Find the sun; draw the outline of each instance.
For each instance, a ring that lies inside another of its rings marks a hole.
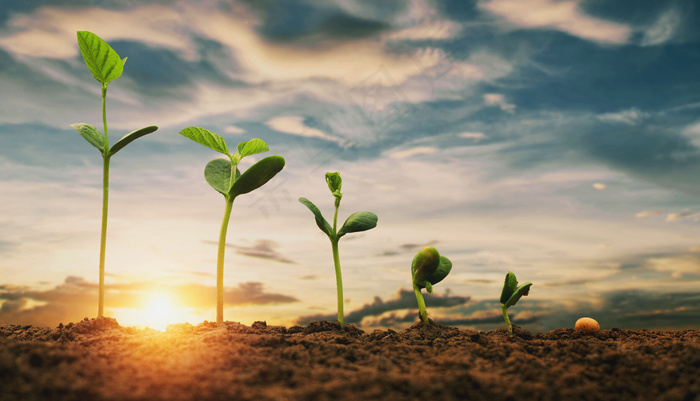
[[[156,330],[165,331],[168,325],[175,323],[177,323],[177,308],[170,295],[162,293],[152,295],[146,298],[144,308],[145,327],[146,326]]]

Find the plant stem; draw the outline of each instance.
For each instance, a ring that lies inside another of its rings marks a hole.
[[[430,323],[429,319],[428,319],[426,307],[424,299],[420,289],[417,285],[413,284],[414,292],[416,296],[419,309],[419,314],[421,319],[424,324],[429,325]]]
[[[108,208],[109,186],[109,163],[110,165],[109,146],[106,115],[106,104],[107,84],[102,84],[102,106],[103,126],[105,139],[105,143],[103,157],[103,199],[102,210],[101,233],[100,248],[99,271],[98,300],[98,317],[104,317],[104,288],[106,241],[107,228]]]
[[[507,309],[507,307],[503,304],[501,304],[502,313],[507,327],[508,332],[512,335],[513,334],[512,325],[508,316]]]
[[[343,290],[341,269],[339,260],[338,239],[331,239],[333,255],[336,276],[337,296],[338,321],[343,329],[344,327],[344,305]]]
[[[233,202],[233,198],[229,197],[226,197],[226,207],[220,230],[218,250],[217,261],[217,323],[219,324],[223,323],[223,315],[224,293],[223,284],[224,266],[225,244],[228,226]]]

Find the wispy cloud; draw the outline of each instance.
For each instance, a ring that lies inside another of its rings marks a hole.
[[[304,122],[304,117],[298,116],[279,116],[271,119],[266,122],[266,125],[277,131],[294,135],[321,139],[337,143],[344,146],[347,142],[345,139],[326,134],[326,133],[318,129],[307,126]]]
[[[512,104],[507,103],[504,95],[500,94],[491,93],[483,94],[483,98],[486,105],[491,106],[498,106],[500,109],[509,113],[513,113],[516,106]]]
[[[561,1],[549,0],[481,0],[478,7],[501,17],[514,25],[528,28],[555,29],[585,39],[602,43],[617,44],[623,44],[627,42],[631,33],[631,29],[623,25],[586,15],[580,8],[578,0],[565,0]]]
[[[620,123],[630,125],[634,125],[639,123],[649,116],[648,114],[641,111],[637,109],[628,109],[613,113],[605,113],[597,116],[598,119],[602,121],[616,123]]]
[[[679,12],[676,8],[672,8],[660,15],[656,21],[644,31],[641,43],[642,46],[650,46],[659,45],[667,42],[673,38],[676,31],[680,26],[682,20]]]
[[[427,155],[436,153],[438,150],[437,148],[425,146],[415,147],[407,149],[394,151],[388,153],[388,156],[395,159],[402,159],[418,155]]]

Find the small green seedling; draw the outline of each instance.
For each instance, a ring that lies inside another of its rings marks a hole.
[[[85,31],[77,31],[77,38],[80,50],[85,63],[95,79],[102,84],[102,114],[104,135],[91,125],[83,123],[79,123],[71,125],[78,133],[92,145],[99,150],[103,158],[103,198],[101,232],[99,273],[98,318],[104,315],[104,285],[106,238],[108,207],[109,181],[109,174],[110,158],[132,141],[157,130],[157,126],[149,126],[130,133],[124,136],[110,148],[108,136],[106,113],[106,97],[108,84],[121,76],[127,58],[122,59],[109,45],[95,34]]]
[[[530,286],[532,286],[532,282],[527,282],[519,286],[518,285],[515,274],[509,271],[506,275],[504,284],[500,298],[501,308],[502,312],[508,331],[511,335],[513,334],[512,325],[508,316],[507,309],[510,307],[515,305],[522,296],[526,296],[529,294]]]
[[[411,267],[413,289],[416,296],[419,309],[419,315],[423,323],[427,325],[431,323],[428,317],[425,302],[420,289],[425,288],[429,294],[433,291],[432,286],[443,280],[449,273],[452,267],[451,261],[447,258],[441,255],[434,247],[428,246],[420,250],[413,259]]]
[[[202,145],[228,156],[229,160],[221,159],[214,159],[207,164],[204,171],[205,178],[211,187],[224,196],[226,203],[225,211],[220,231],[219,238],[217,260],[217,323],[223,323],[223,281],[225,246],[227,230],[234,199],[240,195],[248,193],[260,187],[266,183],[282,170],[285,165],[285,161],[283,157],[277,155],[265,157],[251,166],[242,174],[237,166],[243,157],[258,154],[269,150],[268,145],[261,139],[256,138],[239,143],[235,153],[230,153],[224,139],[220,136],[203,128],[195,127],[189,127],[182,130],[180,134]]]
[[[303,197],[298,200],[309,209],[313,214],[317,225],[329,238],[331,243],[336,275],[337,297],[338,320],[342,328],[344,325],[343,296],[342,279],[338,248],[338,243],[341,237],[348,233],[365,231],[376,227],[378,219],[377,215],[371,212],[359,212],[351,214],[347,219],[341,228],[337,231],[337,220],[339,207],[342,196],[341,190],[342,184],[342,180],[338,172],[331,173],[327,172],[325,176],[327,184],[335,199],[335,212],[332,226],[325,220],[320,211],[311,201]]]

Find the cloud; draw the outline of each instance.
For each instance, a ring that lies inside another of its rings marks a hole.
[[[236,135],[241,134],[246,132],[245,130],[241,128],[234,125],[229,125],[224,127],[224,132],[227,133]]]
[[[642,112],[637,109],[633,108],[614,113],[607,113],[596,116],[600,121],[625,124],[630,125],[635,125],[640,123],[645,119],[649,117],[649,114]]]
[[[457,135],[457,136],[461,138],[480,140],[486,138],[485,134],[481,132],[463,132]]]
[[[280,245],[275,242],[270,240],[257,240],[253,246],[243,246],[226,243],[226,247],[234,248],[236,253],[247,256],[275,261],[288,264],[295,264],[297,263],[279,254],[275,249]],[[218,245],[218,243],[213,241],[202,241],[211,244]]]
[[[700,213],[680,212],[676,213],[671,213],[667,215],[666,220],[668,222],[670,222],[677,221],[685,219],[693,219],[697,222],[700,218]]]
[[[594,183],[593,186],[596,190],[604,190],[606,189],[606,185],[602,183]]]
[[[631,29],[625,26],[586,15],[579,7],[579,0],[483,0],[479,2],[478,7],[502,18],[510,23],[520,27],[558,30],[584,39],[606,44],[623,44],[627,42],[631,33]]]
[[[344,139],[329,135],[318,129],[309,127],[304,122],[304,118],[300,116],[282,116],[273,118],[264,123],[269,127],[280,132],[306,137],[316,138],[338,143],[339,145],[344,145],[348,142]]]
[[[483,98],[486,105],[491,106],[498,106],[500,109],[509,113],[513,113],[516,106],[512,104],[507,103],[504,96],[500,94],[491,93],[483,94]]]
[[[681,16],[678,10],[673,8],[658,16],[660,17],[650,26],[645,30],[640,44],[643,46],[650,46],[659,45],[667,42],[673,38],[682,21]]]
[[[403,150],[395,151],[388,152],[388,156],[395,159],[403,159],[411,157],[417,155],[427,155],[435,153],[439,150],[434,147],[423,146],[421,147],[415,147]]]
[[[364,318],[369,317],[379,316],[385,313],[404,309],[417,310],[417,305],[414,292],[409,290],[399,289],[394,298],[384,302],[380,297],[376,296],[371,304],[365,304],[364,306],[345,315],[344,319],[345,323],[351,323],[360,326]],[[425,294],[426,301],[430,306],[431,310],[435,309],[452,307],[464,304],[469,301],[469,297],[444,295],[444,296],[433,294]],[[311,321],[322,320],[336,320],[338,315],[314,315],[299,317],[298,324],[307,324]]]
[[[663,214],[663,211],[657,210],[645,210],[647,211],[638,212],[635,216],[635,218],[647,218]]]

